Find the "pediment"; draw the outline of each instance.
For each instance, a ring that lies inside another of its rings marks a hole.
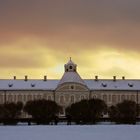
[[[57,87],[56,91],[88,91],[89,90],[85,85],[74,83],[67,83],[63,84]]]

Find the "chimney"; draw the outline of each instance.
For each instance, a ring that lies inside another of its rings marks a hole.
[[[98,76],[95,76],[95,81],[98,81]]]
[[[14,80],[16,80],[16,76],[14,76]]]
[[[125,80],[125,76],[122,76],[122,80]]]
[[[116,81],[116,76],[113,76],[113,81]]]
[[[47,76],[44,76],[44,81],[47,81]]]
[[[25,79],[25,81],[28,81],[28,76],[26,74]]]

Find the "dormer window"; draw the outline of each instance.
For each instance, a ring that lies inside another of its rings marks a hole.
[[[133,87],[133,83],[128,83],[129,88],[130,87]]]
[[[31,87],[35,87],[35,84],[31,84]]]
[[[103,88],[104,87],[107,87],[107,84],[106,83],[102,83]]]
[[[9,87],[12,87],[14,85],[12,84],[8,84]]]

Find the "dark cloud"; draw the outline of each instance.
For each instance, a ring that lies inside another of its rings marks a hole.
[[[30,0],[26,1],[20,0],[0,0],[0,42],[6,42],[13,39],[24,36],[35,36],[46,39],[47,43],[51,46],[64,48],[65,44],[67,46],[73,47],[72,44],[77,44],[77,46],[81,47],[86,45],[91,46],[106,45],[118,48],[127,48],[134,49],[134,48],[138,49],[140,45],[139,37],[140,29],[140,15],[139,17],[140,9],[140,0],[115,0],[117,1],[109,0],[48,0]]]

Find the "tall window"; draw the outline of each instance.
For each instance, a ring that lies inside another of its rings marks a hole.
[[[116,103],[116,95],[112,95],[112,102],[115,103]]]
[[[73,103],[74,103],[74,98],[73,94],[70,98],[70,102]]]
[[[28,102],[30,100],[32,100],[32,96],[31,95],[27,95]]]
[[[129,100],[129,95],[127,95],[127,100]]]
[[[81,100],[84,100],[84,96],[81,96]]]
[[[37,99],[40,100],[41,99],[41,95],[37,95]]]
[[[60,103],[63,104],[64,104],[64,96],[60,96]]]
[[[51,100],[52,99],[51,96],[48,96],[48,100]]]
[[[118,102],[120,102],[121,101],[120,96],[119,94],[118,96]]]
[[[103,95],[103,99],[106,103],[107,101],[107,95]]]
[[[26,95],[24,95],[23,98],[24,102],[26,102]]]
[[[12,102],[12,95],[8,95],[8,102]]]
[[[109,95],[108,98],[109,102],[111,102],[111,95]]]
[[[0,95],[0,104],[4,103],[3,102],[3,95]]]
[[[121,101],[124,101],[125,100],[125,96],[123,95],[121,95]]]
[[[22,95],[18,95],[18,101],[22,101]]]
[[[134,101],[135,101],[135,96],[133,95],[131,95],[131,100]]]

